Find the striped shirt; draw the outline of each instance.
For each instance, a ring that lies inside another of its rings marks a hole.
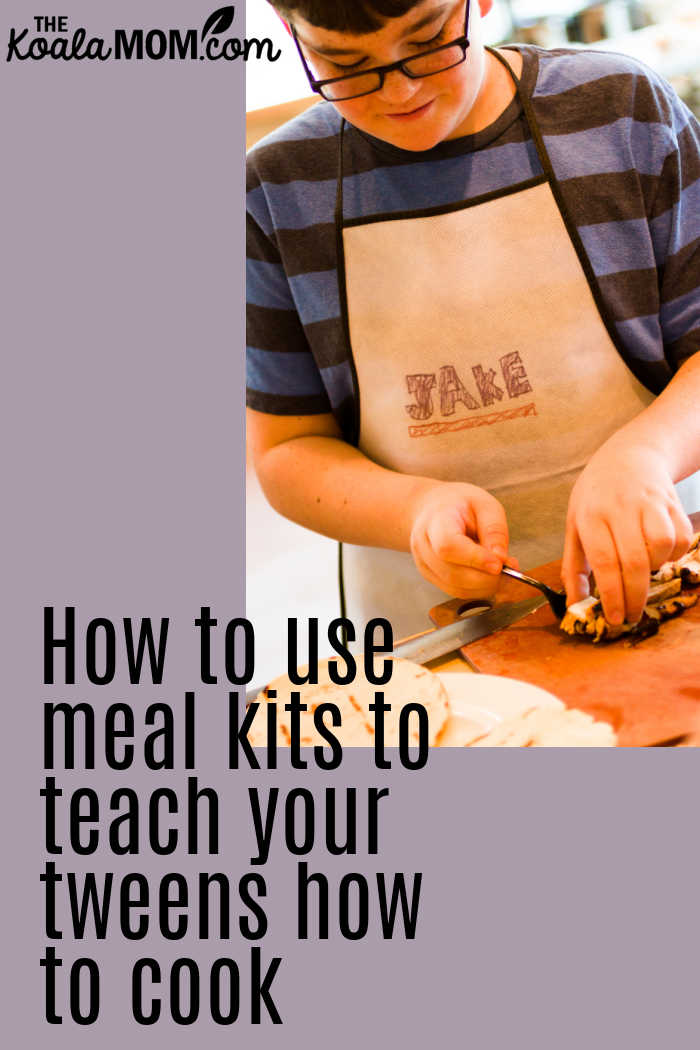
[[[523,45],[522,87],[529,98],[560,189],[564,218],[584,255],[585,268],[601,313],[618,351],[647,388],[658,394],[684,360],[700,349],[700,125],[666,82],[631,58],[603,52],[565,49],[552,51]],[[285,416],[333,412],[347,438],[352,439],[355,394],[351,356],[341,310],[335,220],[341,118],[331,104],[322,101],[260,142],[248,155],[247,404],[256,410]],[[423,153],[402,150],[345,125],[343,140],[343,219],[397,218],[426,208],[446,209],[518,186],[542,175],[542,167],[517,95],[496,122],[476,134],[446,141]]]

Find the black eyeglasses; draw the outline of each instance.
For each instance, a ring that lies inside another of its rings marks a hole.
[[[448,43],[403,60],[351,74],[322,80],[315,79],[308,65],[300,45],[294,26],[290,22],[290,29],[312,90],[330,101],[343,101],[372,93],[382,88],[387,73],[398,70],[411,79],[420,79],[443,72],[464,62],[469,45],[468,30],[470,0],[467,0],[463,35]]]

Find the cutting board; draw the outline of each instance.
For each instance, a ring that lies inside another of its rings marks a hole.
[[[509,627],[467,645],[460,652],[480,672],[524,680],[550,691],[567,704],[611,724],[617,733],[620,746],[646,746],[663,743],[700,731],[700,601],[680,617],[661,624],[657,635],[635,642],[622,639],[594,644],[583,638],[564,635],[548,604]],[[466,603],[456,598],[431,610],[431,617],[438,627],[454,622]],[[495,601],[499,604],[532,596],[535,591],[525,585],[506,579]],[[530,574],[556,588],[561,586],[559,561],[532,570]],[[700,528],[700,515],[694,515],[694,528]]]

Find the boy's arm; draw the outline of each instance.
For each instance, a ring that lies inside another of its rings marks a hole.
[[[673,484],[700,469],[700,351],[686,361],[664,391],[647,409],[616,433],[593,456],[577,481],[570,498],[562,573],[570,603],[588,595],[588,572],[594,571],[607,619],[612,623],[638,621],[648,594],[649,574],[667,560],[678,558],[688,549],[693,531],[676,493]]]
[[[247,224],[248,432],[254,462],[265,494],[273,506],[285,516],[319,532],[350,543],[410,550],[421,573],[446,593],[467,598],[487,596],[495,591],[509,542],[504,510],[491,495],[473,486],[446,483],[403,475],[380,467],[342,440],[306,337],[274,234],[274,225],[257,166],[261,156],[254,151],[248,158],[249,195]]]
[[[587,572],[594,571],[609,621],[638,620],[648,593],[649,573],[666,560],[683,554],[690,540],[690,527],[672,485],[700,468],[700,190],[700,125],[670,86],[653,75],[652,106],[631,145],[637,170],[646,173],[645,190],[648,230],[655,257],[659,296],[658,315],[648,320],[657,323],[667,362],[677,374],[655,402],[614,436],[594,455],[575,485],[570,503],[562,574],[570,601],[588,594]]]
[[[401,474],[381,467],[343,440],[332,414],[288,417],[271,415],[248,409],[248,435],[254,463],[265,494],[273,507],[286,517],[316,531],[348,543],[410,551],[423,576],[448,594],[466,598],[490,596],[496,589],[509,544],[504,508],[492,495],[475,486]]]

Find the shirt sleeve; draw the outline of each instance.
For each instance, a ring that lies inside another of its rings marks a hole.
[[[264,187],[253,180],[248,192],[247,227],[247,267],[246,272],[247,336],[246,343],[247,405],[257,411],[279,415],[301,415],[330,412],[329,400],[299,317],[280,255],[276,245],[271,216],[265,204]]]
[[[661,82],[665,92],[664,107],[669,146],[651,204],[649,223],[659,278],[659,317],[667,360],[674,370],[700,349],[700,124],[668,84]]]

